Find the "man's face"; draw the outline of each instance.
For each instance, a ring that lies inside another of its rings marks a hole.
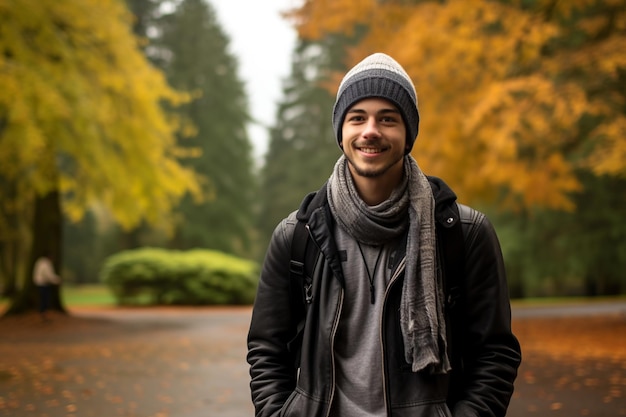
[[[406,144],[406,128],[400,112],[390,101],[380,98],[368,98],[355,103],[347,112],[342,127],[342,149],[349,162],[349,166],[353,176],[372,178],[378,178],[387,175],[395,176],[402,172],[402,162],[404,157]]]

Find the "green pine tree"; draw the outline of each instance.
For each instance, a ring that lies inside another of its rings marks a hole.
[[[327,89],[327,80],[331,70],[342,66],[342,50],[347,41],[343,38],[329,37],[323,42],[299,41],[293,56],[291,74],[283,88],[283,98],[279,105],[276,124],[271,130],[269,148],[262,174],[263,190],[259,222],[260,235],[263,242],[267,242],[277,223],[290,212],[297,209],[304,196],[309,192],[318,190],[329,177],[335,163],[341,153],[336,141],[331,122],[332,108],[335,100],[334,93]]]
[[[183,0],[173,13],[161,20],[162,37],[156,42],[156,50],[169,51],[158,62],[166,73],[169,81],[175,87],[192,93],[195,99],[180,109],[180,113],[190,120],[195,127],[195,134],[188,138],[179,138],[179,143],[186,145],[196,156],[181,160],[185,165],[192,168],[207,179],[206,187],[208,198],[201,202],[186,197],[179,206],[180,220],[176,226],[174,238],[169,242],[170,246],[181,249],[197,247],[212,248],[249,257],[252,249],[253,235],[255,181],[252,148],[245,127],[250,120],[247,98],[243,83],[237,76],[238,63],[228,50],[229,40],[221,28],[211,5],[201,0]]]

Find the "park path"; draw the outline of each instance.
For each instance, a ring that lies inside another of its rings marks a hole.
[[[208,308],[130,308],[73,309],[69,317],[56,316],[49,322],[43,323],[35,316],[0,320],[0,416],[33,417],[242,417],[253,415],[248,386],[249,381],[245,340],[251,312],[250,307],[212,307]],[[508,417],[580,416],[607,417],[626,416],[626,342],[626,303],[608,311],[604,307],[567,317],[556,310],[544,312],[542,317],[527,309],[514,311],[514,327],[521,337],[524,358]],[[590,336],[581,340],[573,329]],[[572,355],[572,350],[582,350],[583,355]]]
[[[160,308],[156,309],[74,309],[70,318],[54,317],[49,323],[42,323],[36,318],[23,318],[21,325],[11,324],[8,331],[0,320],[0,330],[3,334],[0,346],[0,416],[33,417],[240,417],[253,415],[248,385],[248,368],[245,360],[246,348],[245,339],[250,317],[250,308]]]

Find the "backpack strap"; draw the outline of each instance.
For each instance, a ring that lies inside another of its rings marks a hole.
[[[456,219],[450,218],[450,222],[455,222],[451,227],[440,227],[439,239],[441,240],[441,244],[445,282],[446,306],[450,311],[455,310],[463,294],[463,278],[465,270],[465,241],[463,232],[459,206],[455,203],[452,207]]]
[[[296,301],[304,300],[306,304],[312,303],[312,273],[310,269],[311,263],[305,261],[310,260],[311,254],[307,252],[310,241],[308,231],[304,222],[300,221],[296,221],[291,247],[290,274],[291,282],[301,289],[303,297]]]
[[[450,226],[438,225],[439,250],[441,251],[444,282],[444,290],[446,295],[445,308],[447,327],[448,349],[452,370],[448,399],[448,404],[451,406],[458,401],[457,395],[462,391],[464,362],[461,354],[463,345],[465,301],[464,295],[465,257],[465,241],[460,213],[463,208],[455,203],[451,207],[453,215],[444,221],[454,223]]]
[[[312,273],[311,266],[316,262],[311,256],[317,256],[318,251],[316,245],[310,245],[310,237],[306,225],[303,221],[296,221],[291,244],[291,256],[289,268],[290,274],[290,298],[292,315],[292,319],[295,326],[295,333],[293,338],[288,342],[287,346],[289,351],[293,356],[295,367],[299,367],[302,341],[306,319],[307,310],[312,301]],[[311,247],[317,250],[307,250]]]

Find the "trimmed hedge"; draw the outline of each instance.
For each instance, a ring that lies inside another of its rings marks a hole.
[[[216,251],[196,249],[188,251],[178,251],[155,248],[141,248],[121,252],[113,255],[106,259],[100,271],[100,280],[110,288],[119,305],[141,304],[162,305],[232,305],[250,304],[254,301],[258,280],[259,267],[257,263]]]

